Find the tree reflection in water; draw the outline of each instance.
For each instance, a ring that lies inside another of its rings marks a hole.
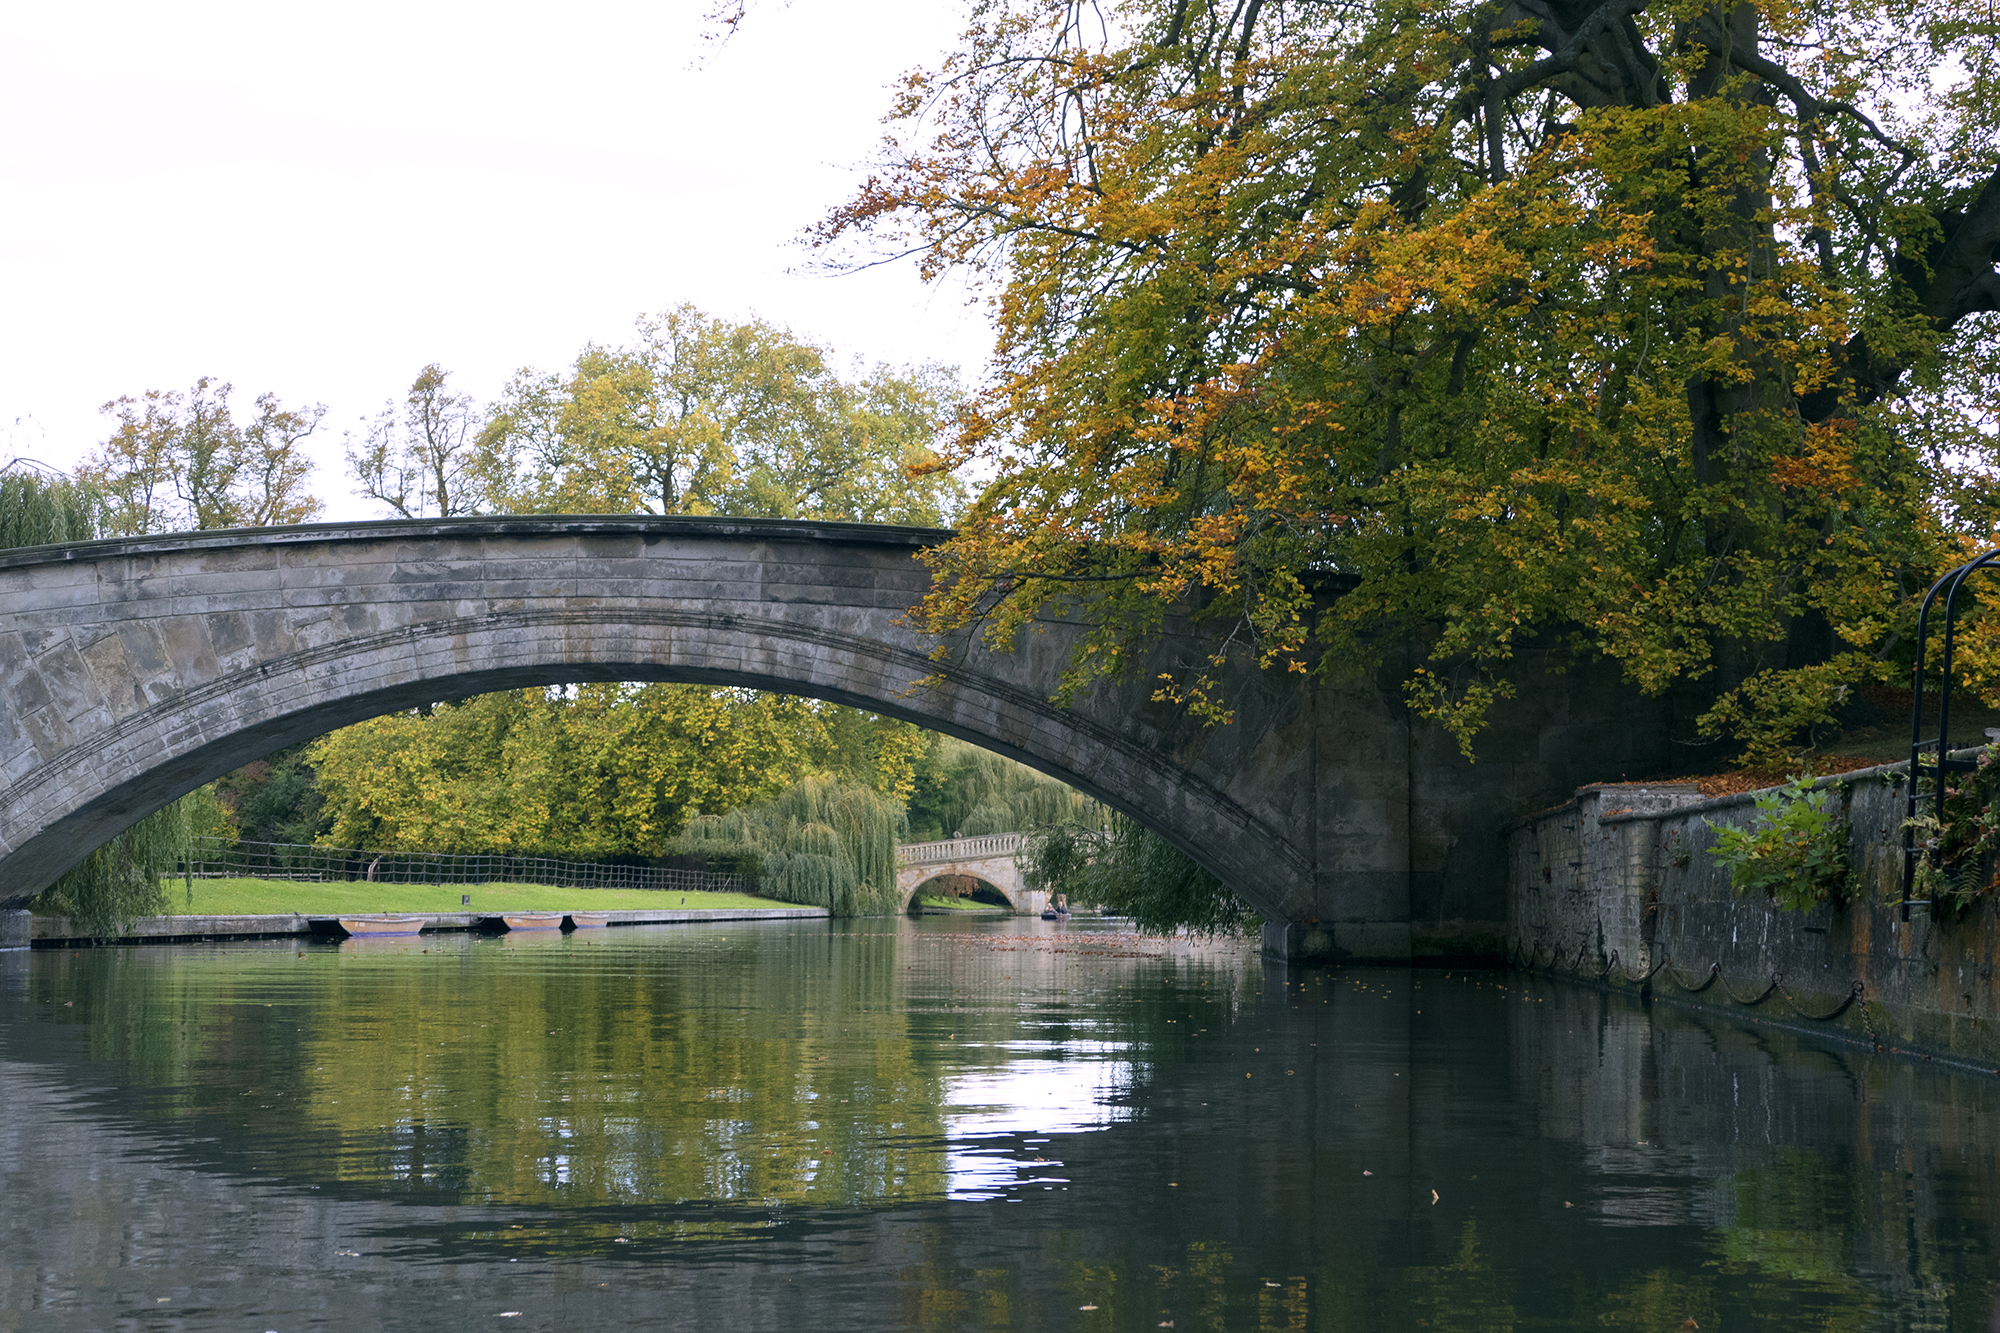
[[[2000,1179],[1994,1080],[1801,1040],[1786,1033],[1505,974],[1425,971],[1266,972],[1245,944],[1192,947],[1030,923],[898,922],[763,925],[319,946],[116,949],[11,956],[0,991],[5,1206],[0,1209],[0,1324],[87,1328],[167,1295],[187,1327],[420,1327],[454,1301],[468,1318],[520,1307],[526,1327],[655,1327],[670,1302],[677,1322],[736,1328],[1391,1328],[1984,1327],[1991,1317]]]

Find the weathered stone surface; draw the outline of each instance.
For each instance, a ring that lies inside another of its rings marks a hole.
[[[929,585],[916,553],[940,533],[859,525],[626,517],[550,517],[341,524],[86,543],[0,555],[0,906],[19,906],[102,841],[179,794],[272,750],[387,711],[482,691],[581,680],[654,680],[758,687],[823,698],[911,720],[1022,760],[1128,812],[1225,880],[1275,924],[1274,945],[1289,958],[1386,958],[1496,954],[1504,926],[1504,822],[1618,766],[1658,770],[1668,762],[1668,712],[1580,672],[1544,680],[1533,654],[1523,653],[1521,697],[1502,742],[1468,765],[1447,739],[1411,725],[1392,682],[1313,682],[1237,660],[1227,668],[1234,723],[1212,729],[1152,696],[1156,672],[1209,655],[1207,641],[1166,636],[1127,681],[1103,684],[1065,708],[1049,701],[1078,629],[1051,622],[1004,654],[965,639],[938,646],[901,622]],[[1575,729],[1567,746],[1540,744],[1556,723]]]
[[[1746,826],[1754,816],[1753,793],[1704,800],[1692,786],[1620,785],[1585,787],[1569,802],[1519,823],[1510,838],[1509,945],[1515,957],[1567,975],[1873,1044],[1951,1057],[1989,1068],[2000,1066],[2000,992],[1990,981],[2000,953],[2000,904],[1989,897],[1934,918],[1920,905],[1905,922],[1900,907],[1906,763],[1822,780],[1837,791],[1851,832],[1852,898],[1805,912],[1784,911],[1764,897],[1737,898],[1726,870],[1710,856],[1718,826]]]

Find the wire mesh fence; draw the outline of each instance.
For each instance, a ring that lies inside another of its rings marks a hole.
[[[667,891],[751,892],[754,888],[742,874],[701,869],[568,861],[554,858],[507,855],[381,852],[304,845],[197,838],[193,857],[182,869],[194,878],[251,878],[313,882],[366,882],[437,885],[493,883],[519,883],[565,888],[592,888]]]

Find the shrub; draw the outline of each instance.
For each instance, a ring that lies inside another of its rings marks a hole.
[[[1786,909],[1805,911],[1818,904],[1843,899],[1847,883],[1849,830],[1841,811],[1828,808],[1834,793],[1828,788],[1806,789],[1795,779],[1778,789],[1756,796],[1757,815],[1748,827],[1740,829],[1713,825],[1718,837],[1709,855],[1729,868],[1732,888],[1739,897],[1761,892]]]
[[[1920,854],[1916,864],[1916,894],[1932,903],[1934,919],[1940,904],[1961,909],[1973,899],[1993,893],[1996,882],[1984,872],[1988,859],[2000,846],[2000,746],[1988,745],[1981,750],[1971,773],[1949,775],[1934,812],[1909,821]]]

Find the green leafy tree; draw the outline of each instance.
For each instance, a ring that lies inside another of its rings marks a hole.
[[[927,747],[913,774],[912,788],[907,799],[912,839],[921,841],[1030,830],[1060,824],[1099,827],[1108,814],[1100,805],[1058,781],[1014,761],[956,739],[927,733]]]
[[[522,370],[510,383],[479,436],[477,469],[485,507],[502,512],[630,512],[712,514],[938,525],[947,520],[962,500],[962,483],[933,467],[934,446],[960,395],[953,373],[932,365],[905,372],[882,367],[852,380],[835,372],[824,349],[763,321],[732,325],[683,305],[663,315],[638,320],[638,341],[626,348],[587,346],[568,370],[558,374]]]
[[[0,549],[88,540],[96,536],[96,513],[103,499],[90,487],[72,482],[58,471],[25,459],[13,459],[0,466]]]
[[[217,796],[230,815],[240,837],[246,841],[301,845],[311,844],[327,826],[315,773],[306,758],[306,744],[276,752],[233,772],[217,784]]]
[[[112,435],[78,467],[78,478],[102,496],[100,530],[108,536],[301,523],[318,516],[323,505],[304,488],[313,466],[302,446],[325,414],[324,406],[288,409],[270,392],[257,397],[251,418],[239,424],[231,405],[232,385],[202,376],[188,392],[151,390],[137,398],[125,396],[104,405],[102,411],[117,421]]]
[[[839,916],[885,915],[898,911],[895,846],[906,825],[901,806],[867,785],[813,775],[767,800],[725,813],[694,818],[672,847],[678,855],[702,857],[713,864],[751,874],[764,894],[785,901],[824,907]]]
[[[659,857],[690,816],[769,798],[817,769],[821,721],[812,704],[789,696],[691,686],[592,684],[482,695],[429,710],[394,713],[331,733],[306,749],[324,803],[322,844],[375,850]]]
[[[909,78],[893,111],[902,133],[859,195],[819,230],[823,244],[917,252],[927,275],[955,269],[990,283],[999,331],[996,372],[942,461],[979,463],[995,478],[933,559],[940,578],[923,616],[939,632],[976,627],[1000,644],[1054,605],[1098,627],[1073,662],[1069,690],[1123,667],[1133,643],[1181,614],[1211,621],[1218,657],[1162,684],[1161,695],[1225,720],[1218,656],[1239,649],[1277,669],[1365,670],[1392,644],[1416,648],[1403,682],[1411,703],[1467,745],[1511,691],[1510,660],[1530,639],[1615,663],[1647,692],[1694,680],[1726,706],[1707,720],[1765,756],[1898,653],[1916,591],[1956,546],[1949,524],[1994,518],[1992,404],[2000,399],[2000,20],[1988,9],[1893,0],[1693,7],[1642,0],[1481,6],[1446,0],[1258,0],[1233,7],[1141,0],[1101,16],[1085,4],[994,0],[946,60]],[[1332,573],[1354,590],[1320,608],[1314,591]]]
[[[1140,931],[1167,935],[1183,930],[1205,935],[1244,929],[1257,920],[1223,883],[1156,835],[1126,817],[1113,814],[1100,828],[1066,822],[1037,828],[1018,855],[1024,880],[1032,889],[1065,894],[1071,903],[1100,905],[1110,912],[1131,918]]]
[[[345,450],[349,467],[364,494],[385,504],[402,518],[448,517],[478,512],[479,503],[474,471],[474,436],[480,420],[477,402],[469,395],[452,392],[448,383],[450,372],[433,363],[423,368],[412,382],[400,406],[390,402],[369,424],[361,441],[348,440]]]

